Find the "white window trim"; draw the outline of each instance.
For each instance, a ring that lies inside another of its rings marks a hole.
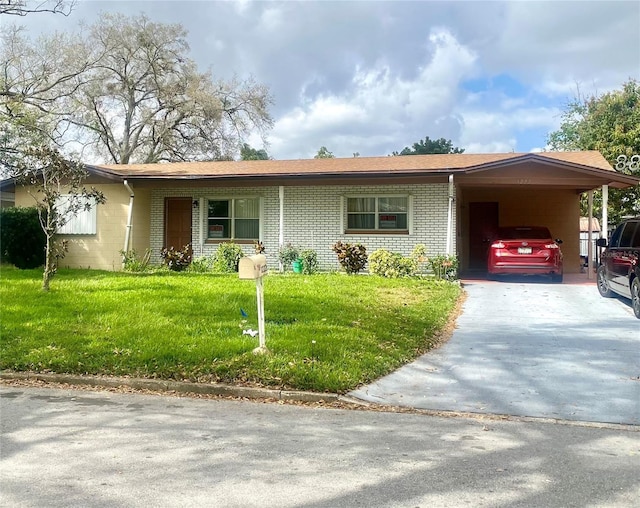
[[[414,197],[411,193],[408,196],[408,226],[409,234],[411,237],[414,233]]]
[[[95,198],[86,198],[84,201],[90,204],[90,210],[81,209],[74,215],[68,218],[66,223],[57,230],[57,234],[64,235],[97,235],[97,204]],[[67,200],[73,194],[61,194],[56,203],[56,207],[59,215],[66,215],[66,205]]]
[[[249,241],[256,240],[260,241],[263,237],[264,217],[264,201],[263,197],[254,195],[241,195],[237,196],[208,196],[202,199],[202,204],[201,208],[203,211],[200,227],[203,233],[204,242],[211,241],[217,242],[234,241]],[[230,201],[232,202],[243,199],[249,199],[253,200],[258,199],[259,213],[258,222],[259,220],[259,238],[255,239],[239,238],[235,238],[235,203],[232,204],[231,209],[230,225],[231,231],[231,237],[227,238],[210,238],[208,235],[208,205],[209,201]]]
[[[414,223],[413,219],[414,213],[414,196],[409,193],[392,193],[388,194],[383,192],[374,194],[349,194],[341,196],[340,206],[342,210],[340,228],[343,234],[362,234],[359,232],[368,232],[375,231],[367,234],[374,234],[397,235],[406,236],[405,230],[408,231],[409,235],[413,235],[414,229]],[[379,229],[378,220],[379,213],[378,208],[378,198],[407,198],[407,229]],[[375,212],[369,212],[376,214],[376,228],[372,229],[363,229],[361,230],[348,228],[348,200],[351,198],[376,198],[376,208]]]

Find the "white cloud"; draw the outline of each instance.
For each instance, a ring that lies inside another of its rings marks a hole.
[[[240,15],[244,15],[249,9],[252,3],[252,0],[228,0],[226,1],[230,1],[233,5],[236,12]]]
[[[359,152],[363,155],[383,155],[417,141],[427,135],[436,136],[433,132],[436,125],[458,128],[459,124],[457,120],[447,122],[447,117],[454,116],[459,97],[459,82],[474,74],[476,58],[472,51],[462,45],[446,30],[440,28],[432,31],[429,37],[428,58],[413,79],[403,79],[386,64],[379,62],[375,67],[367,69],[356,67],[349,85],[342,93],[309,98],[300,106],[294,108],[277,120],[271,139],[274,153],[279,159],[279,153],[291,150],[296,154],[313,153],[322,145],[326,146],[337,155],[349,156],[354,152]],[[373,140],[385,146],[374,145]],[[394,146],[393,139],[398,139]]]
[[[557,128],[560,114],[560,110],[547,108],[516,108],[507,110],[497,109],[490,111],[475,109],[466,110],[462,113],[464,120],[464,126],[460,144],[465,147],[467,152],[474,153],[474,152],[483,153],[520,151],[517,146],[517,134],[525,130],[536,129],[548,132]],[[528,148],[524,151],[532,149]]]
[[[515,74],[520,75],[539,91],[552,95],[563,96],[573,94],[577,82],[590,89],[612,90],[630,77],[640,77],[640,3],[627,1],[507,2],[503,21],[496,43],[489,46],[481,54],[489,70],[509,68]]]
[[[260,28],[268,32],[274,32],[282,28],[283,22],[283,14],[282,10],[276,7],[269,7],[264,10],[261,15],[260,24]]]

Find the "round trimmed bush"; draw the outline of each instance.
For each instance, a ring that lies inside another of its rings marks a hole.
[[[3,262],[11,263],[20,269],[29,269],[36,268],[44,264],[46,241],[46,237],[39,220],[37,208],[33,207],[12,207],[0,209],[0,256]]]

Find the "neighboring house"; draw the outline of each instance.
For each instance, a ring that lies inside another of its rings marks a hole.
[[[579,217],[579,194],[606,185],[625,188],[640,183],[639,179],[615,172],[599,152],[568,152],[428,155],[291,160],[233,161],[87,166],[90,175],[88,183],[102,190],[108,201],[67,229],[65,237],[70,240],[70,250],[61,265],[116,270],[121,268],[121,250],[134,249],[140,253],[149,247],[157,263],[162,247],[192,245],[194,256],[213,254],[221,242],[233,240],[252,254],[254,239],[263,241],[270,266],[277,266],[278,245],[289,242],[301,248],[316,249],[322,269],[339,268],[331,246],[338,240],[366,245],[369,254],[380,247],[408,255],[416,244],[425,243],[428,255],[451,253],[459,257],[462,271],[485,270],[487,248],[498,225],[546,225],[563,243],[566,273],[580,272]],[[24,188],[16,187],[16,206],[33,205]]]
[[[588,217],[580,217],[580,254],[582,266],[586,267],[588,263],[589,251],[589,237],[591,236],[591,248],[592,256],[596,254],[597,250],[595,244],[596,240],[599,238],[601,229],[598,219],[593,216],[590,221]],[[591,224],[591,228],[589,228],[589,224]],[[590,229],[591,231],[591,235],[589,235]]]

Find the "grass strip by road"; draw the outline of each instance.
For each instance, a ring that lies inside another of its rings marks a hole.
[[[136,274],[90,270],[59,270],[49,293],[41,291],[41,272],[3,266],[0,275],[0,370],[123,376],[236,384],[341,393],[386,374],[433,347],[462,294],[459,285],[431,279],[386,279],[375,276],[348,276],[340,274],[293,275],[268,275],[264,280],[267,355],[253,355],[259,339],[243,334],[243,330],[257,329],[255,282],[238,279],[237,275],[158,272],[149,274]],[[241,308],[249,316],[244,320]]]

